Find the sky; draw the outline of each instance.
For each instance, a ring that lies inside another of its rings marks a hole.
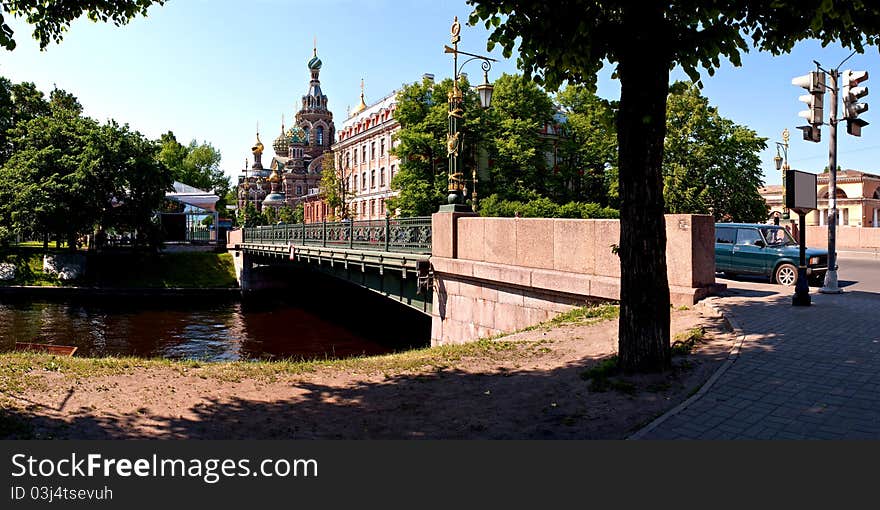
[[[462,0],[325,0],[318,2],[291,0],[170,0],[163,6],[151,6],[146,17],[139,17],[122,27],[80,19],[74,22],[61,42],[40,51],[28,25],[12,19],[17,48],[11,52],[0,49],[0,74],[15,82],[30,81],[47,94],[56,86],[77,95],[87,115],[104,122],[112,118],[154,139],[170,129],[183,144],[193,139],[211,144],[222,153],[221,169],[231,177],[237,177],[250,154],[258,125],[262,141],[268,148],[279,133],[282,113],[288,128],[310,83],[306,62],[311,58],[314,40],[323,65],[320,79],[337,127],[342,126],[348,108],[359,104],[360,83],[363,78],[367,103],[378,101],[405,83],[419,81],[424,73],[435,74],[437,81],[452,75],[452,57],[443,52],[454,15],[463,20],[461,50],[497,58],[489,79],[517,71],[515,59],[503,59],[500,48],[487,52],[488,30],[481,25],[470,27],[464,23],[472,9]],[[851,53],[842,48],[804,40],[788,55],[777,56],[753,51],[743,56],[741,68],[724,62],[712,78],[704,72],[704,93],[721,115],[750,128],[769,141],[762,156],[765,184],[782,183],[773,161],[783,129],[791,130],[790,167],[818,173],[828,166],[829,127],[823,127],[821,144],[803,141],[797,126],[805,124],[797,115],[806,106],[797,99],[806,91],[790,84],[792,79],[815,69],[814,59],[829,69],[836,67]],[[864,128],[861,139],[847,135],[843,122],[839,131],[838,165],[880,175],[880,117],[870,110],[860,117],[872,123]],[[865,54],[853,56],[843,68],[880,73],[878,49],[869,47]],[[611,79],[608,65],[599,75],[597,95],[609,99],[619,98],[619,83]],[[464,67],[472,82],[481,81],[479,61]],[[675,71],[672,79],[686,79],[683,73]],[[870,94],[861,101],[873,103]]]

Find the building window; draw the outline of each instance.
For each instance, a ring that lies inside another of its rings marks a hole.
[[[356,150],[354,151],[353,160],[353,164],[356,165],[358,164],[358,155]]]
[[[375,160],[376,158],[376,146],[375,142],[372,142],[371,145],[371,160]]]
[[[387,214],[387,212],[384,199],[380,199],[380,212],[382,216],[386,216]]]
[[[308,127],[306,128],[304,128],[304,136],[305,140],[304,141],[306,145],[309,145],[310,139],[310,131]]]
[[[390,177],[393,181],[393,179],[395,175],[395,165],[391,165],[390,170]]]
[[[367,160],[366,144],[362,148],[362,162],[366,162]]]
[[[376,172],[375,170],[371,170],[370,179],[371,188],[375,188],[376,186]]]
[[[297,185],[296,188],[296,193],[297,195],[301,195],[302,193],[302,187],[301,185]]]
[[[371,200],[370,203],[370,216],[373,217],[375,216],[375,200]]]
[[[346,153],[346,168],[350,168],[351,164],[351,153],[350,151]]]
[[[321,146],[325,145],[324,144],[324,132],[323,127],[319,126],[316,130],[316,145]]]
[[[380,157],[384,157],[385,155],[385,138],[382,138],[380,141]]]
[[[348,182],[348,186],[350,190],[356,191],[356,181],[353,176],[350,176]]]
[[[384,167],[380,169],[380,187],[384,187],[385,185],[385,169]]]
[[[367,174],[368,173],[364,172],[362,174],[362,184],[361,189],[365,190],[366,188],[367,190]]]

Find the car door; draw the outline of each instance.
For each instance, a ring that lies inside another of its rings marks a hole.
[[[715,226],[715,256],[716,272],[731,272],[731,257],[736,238],[736,228],[719,226]]]
[[[758,228],[744,227],[737,228],[736,242],[732,249],[731,262],[731,267],[733,272],[745,274],[766,274],[766,262],[767,256],[765,242]]]

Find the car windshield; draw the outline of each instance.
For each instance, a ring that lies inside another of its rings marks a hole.
[[[762,228],[761,230],[763,235],[769,246],[797,246],[798,244],[792,237],[788,231],[782,228]]]

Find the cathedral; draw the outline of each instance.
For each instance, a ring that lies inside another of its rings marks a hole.
[[[293,208],[317,188],[320,180],[325,153],[329,151],[335,140],[335,129],[332,112],[327,108],[328,98],[322,92],[319,76],[322,66],[315,47],[313,54],[307,65],[311,78],[307,94],[302,97],[302,108],[296,113],[293,125],[286,130],[282,116],[281,132],[272,145],[275,154],[268,163],[268,167],[263,166],[263,153],[265,149],[258,132],[256,142],[252,148],[253,164],[248,168],[246,164],[238,183],[238,208],[243,211],[250,202],[260,211],[265,207],[279,208],[288,205]]]

